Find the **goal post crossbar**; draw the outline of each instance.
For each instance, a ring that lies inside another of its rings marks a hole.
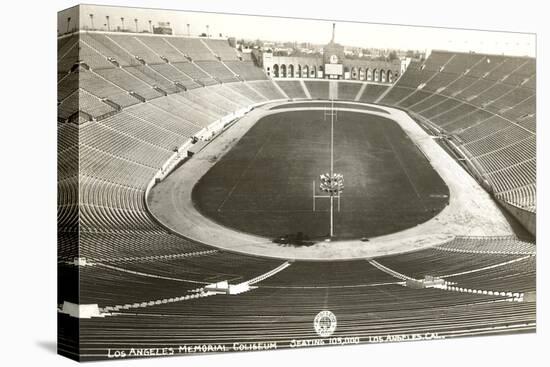
[[[321,199],[326,198],[324,199],[329,199],[332,197],[336,199],[337,199],[337,211],[340,212],[340,199],[341,195],[339,191],[336,195],[318,195],[316,192],[316,182],[317,181],[313,180],[312,187],[312,211],[315,212],[316,210],[316,199]]]

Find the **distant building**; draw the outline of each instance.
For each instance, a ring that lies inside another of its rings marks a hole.
[[[287,56],[281,55],[282,48],[275,48],[275,53],[266,52],[262,53],[262,66],[267,75],[274,78],[314,78],[337,79],[368,81],[380,83],[393,83],[404,71],[408,64],[405,60],[395,59],[391,61],[384,61],[346,57],[345,47],[335,42],[335,24],[333,24],[332,37],[330,42],[322,48],[321,56],[303,54],[299,56]],[[350,49],[350,56],[357,54]]]

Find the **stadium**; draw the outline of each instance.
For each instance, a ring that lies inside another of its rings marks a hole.
[[[85,360],[270,349],[534,332],[536,328],[536,59],[526,57],[434,50],[419,58],[389,61],[349,59],[333,33],[321,56],[277,56],[272,53],[243,52],[231,39],[206,36],[172,35],[159,25],[160,31],[136,33],[126,30],[74,29],[58,36],[58,352],[72,359]],[[328,310],[337,320],[327,337],[317,330],[316,315]]]

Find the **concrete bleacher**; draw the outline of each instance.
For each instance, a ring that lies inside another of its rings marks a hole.
[[[219,281],[244,282],[275,269],[284,261],[229,253],[170,234],[148,214],[144,199],[147,186],[176,150],[213,122],[256,103],[285,98],[307,98],[303,82],[313,98],[329,98],[329,81],[316,80],[270,80],[251,62],[239,61],[234,49],[216,40],[124,34],[106,35],[91,32],[83,38],[80,61],[89,66],[73,69],[72,51],[79,49],[78,42],[70,37],[59,43],[62,71],[58,85],[59,117],[64,121],[80,110],[93,119],[58,123],[58,215],[60,278],[80,277],[80,302],[96,304],[105,312],[117,310],[112,316],[82,320],[82,351],[96,356],[104,344],[131,345],[128,329],[153,342],[183,344],[198,340],[227,341],[227,333],[237,333],[246,341],[317,337],[311,326],[312,316],[324,308],[337,313],[340,330],[359,336],[416,333],[420,324],[442,335],[470,335],[477,326],[485,332],[504,332],[509,325],[534,323],[535,303],[508,301],[508,296],[452,292],[441,289],[411,289],[402,280],[364,260],[326,263],[295,261],[283,270],[254,284],[255,288],[238,295],[219,294],[202,297],[206,285]],[[414,111],[457,140],[471,160],[483,168],[497,198],[534,211],[536,206],[536,161],[534,64],[531,59],[433,52],[423,68],[418,63],[394,87],[387,85],[338,82],[338,99],[375,102],[391,88],[380,102]],[[535,290],[535,243],[514,238],[458,238],[434,248],[377,258],[380,264],[410,277],[441,276],[461,287],[527,293]],[[75,267],[75,256],[85,258],[89,265]],[[139,311],[114,306],[139,304]],[[66,301],[62,292],[58,294],[58,304]],[[121,68],[106,59],[112,56]],[[187,336],[183,329],[194,331]]]
[[[201,80],[211,79],[211,77],[205,72],[194,64],[189,62],[178,62],[173,64],[174,67],[178,69],[178,70],[192,79],[197,80]]]
[[[231,83],[226,85],[227,88],[231,89],[238,95],[242,95],[253,103],[265,102],[268,99],[244,83]]]
[[[108,37],[122,47],[129,53],[142,59],[148,64],[160,64],[165,62],[161,57],[161,55],[148,45],[139,38],[131,35],[123,35],[109,34]]]
[[[139,40],[161,57],[165,58],[172,63],[186,61],[183,50],[181,50],[174,46],[163,37],[152,37],[142,36],[138,38]]]
[[[81,32],[79,36],[81,42],[90,47],[95,51],[106,58],[112,58],[117,62],[119,66],[139,65],[140,63],[135,57],[119,46],[119,44],[112,40],[108,35],[94,32]]]
[[[172,95],[165,98],[161,98],[151,101],[151,104],[173,115],[180,116],[185,116],[185,120],[190,122],[195,125],[203,127],[207,127],[212,121],[222,116],[211,112],[210,113],[190,105],[183,102],[186,99],[179,98],[175,95]]]
[[[356,97],[361,88],[362,84],[363,83],[353,83],[339,82],[338,85],[338,99],[343,100],[355,100]]]
[[[162,93],[154,89],[152,85],[148,84],[143,80],[127,71],[123,68],[115,68],[111,69],[105,69],[97,70],[96,73],[108,81],[129,92],[133,92],[148,100],[162,96]]]
[[[208,60],[204,61],[197,61],[196,64],[198,66],[208,74],[217,80],[224,82],[229,82],[238,81],[238,79],[232,71],[225,66],[222,62],[214,60]]]
[[[485,289],[498,291],[531,292],[535,291],[536,279],[536,259],[533,255],[529,257],[505,266],[488,269],[469,274],[460,275],[448,277],[447,280],[458,284],[463,287],[478,289]]]
[[[74,73],[79,79],[80,87],[86,91],[102,99],[108,99],[115,103],[121,107],[127,107],[141,102],[136,98],[130,95],[129,92],[116,84],[91,71],[81,70],[80,73]]]
[[[258,284],[262,286],[298,287],[315,286],[324,287],[333,286],[344,286],[354,284],[371,285],[375,284],[396,283],[400,280],[376,268],[364,260],[354,260],[356,261],[316,262],[294,262],[290,267]]]
[[[417,279],[421,279],[427,275],[431,276],[444,277],[451,274],[467,272],[504,263],[525,256],[520,254],[494,253],[478,253],[441,251],[437,249],[427,249],[419,251],[377,258],[377,262],[393,270],[410,277]],[[479,240],[472,239],[473,243]]]
[[[148,119],[146,115],[142,115],[142,110],[136,109],[127,109],[127,110],[99,122],[109,128],[150,143],[164,148],[168,150],[181,146],[189,137],[176,130],[172,130],[169,125],[162,123],[157,123],[153,120]]]
[[[152,86],[158,88],[167,93],[174,93],[180,91],[173,82],[168,79],[148,66],[141,65],[139,66],[134,66],[123,68],[127,71],[134,76]]]
[[[187,89],[191,89],[199,87],[200,85],[193,81],[191,77],[187,75],[182,71],[177,68],[172,64],[163,63],[163,64],[150,65],[150,67],[165,78],[171,81],[176,82],[182,85]]]
[[[201,88],[154,98],[145,103],[128,105],[112,116],[84,125],[79,129],[64,127],[59,130],[71,132],[61,142],[59,186],[65,193],[60,200],[60,221],[66,227],[74,227],[75,217],[80,226],[82,243],[85,249],[81,254],[91,261],[101,255],[103,260],[117,256],[144,257],[143,247],[127,248],[132,244],[126,235],[137,240],[141,234],[157,238],[157,245],[162,247],[167,245],[165,241],[174,242],[174,236],[169,236],[150,217],[144,206],[145,188],[154,175],[173,154],[175,149],[181,146],[200,130],[229,113],[257,101],[263,101],[267,99],[241,81],[234,89],[231,85]],[[95,116],[103,111],[96,111],[93,102],[104,103],[97,97],[82,89],[72,94],[90,97],[90,102],[83,99],[75,105]],[[110,251],[106,248],[101,249],[97,240],[87,244],[86,236],[97,237],[97,231],[106,235],[112,234],[122,242],[109,245]],[[119,93],[120,89],[91,71],[83,70],[83,74],[93,77],[109,87],[104,92],[111,98],[110,92]],[[258,81],[256,88],[275,94],[278,90],[267,81]],[[69,159],[78,151],[79,164]],[[103,89],[91,87],[96,93]],[[96,84],[87,82],[86,87]]]
[[[277,80],[276,82],[283,91],[287,94],[289,98],[307,98],[307,97],[301,84],[300,81],[294,80]]]
[[[447,251],[469,253],[496,254],[510,254],[533,255],[536,253],[536,243],[527,240],[523,240],[512,236],[506,237],[455,237],[454,239],[434,248],[441,251]]]
[[[216,60],[215,56],[206,46],[201,39],[195,38],[173,37],[168,38],[164,38],[166,41],[194,61]]]
[[[533,138],[528,148],[516,143],[534,136],[536,130],[535,111],[534,84],[529,82],[534,80],[536,71],[534,59],[523,57],[514,57],[456,53],[435,50],[424,62],[413,62],[399,80],[380,102],[404,108],[414,112],[426,119],[446,133],[455,134],[461,143],[460,147],[486,171],[486,178],[493,185],[492,189],[497,197],[516,200],[513,204],[525,205],[525,201],[532,202],[532,198],[523,201],[517,194],[522,192],[522,185],[529,186],[535,184],[534,165],[535,150]],[[514,190],[517,195],[499,195]],[[479,157],[487,155],[492,159]],[[508,173],[501,174],[497,169]],[[499,161],[496,167],[494,161]]]
[[[171,153],[170,151],[138,139],[130,137],[126,134],[114,130],[103,124],[89,124],[80,129],[80,137],[79,144],[92,147],[108,154],[152,168],[160,168],[165,161],[170,157]]]
[[[235,49],[229,45],[228,40],[214,39],[205,39],[204,41],[208,48],[217,56],[223,61],[230,60],[238,60],[238,55]]]
[[[62,79],[58,81],[57,86],[57,100],[60,101],[64,100],[66,98],[79,88],[79,74],[78,69],[78,71],[65,75]]]
[[[310,94],[313,99],[329,99],[329,84],[327,81],[305,80],[304,79],[304,84],[309,91]]]
[[[255,90],[260,94],[265,97],[269,100],[285,99],[286,97],[275,85],[273,81],[269,80],[262,81],[261,79],[256,81],[251,81],[246,84],[250,87]]]
[[[106,57],[82,42],[79,42],[79,46],[78,60],[84,62],[92,69],[112,68],[114,66]]]
[[[58,56],[57,65],[58,75],[58,79],[69,71],[74,64],[78,61],[79,57],[79,36],[74,35],[67,37],[63,38],[63,42],[58,44]]]
[[[359,99],[359,101],[364,102],[376,102],[378,99],[389,87],[385,85],[369,84],[368,83],[366,88],[361,95]]]
[[[259,68],[255,66],[253,62],[249,61],[248,62],[240,61],[231,61],[225,60],[224,64],[242,79],[245,80],[257,80],[268,79],[264,72]]]

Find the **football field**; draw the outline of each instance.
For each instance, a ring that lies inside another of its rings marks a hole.
[[[312,239],[321,239],[329,235],[329,199],[317,199],[313,210],[313,181],[316,181],[316,195],[322,195],[318,188],[320,174],[330,171],[330,117],[325,118],[324,111],[315,110],[281,112],[263,117],[241,138],[239,142],[206,173],[194,187],[192,196],[194,204],[202,214],[227,227],[240,231],[271,238],[300,232]],[[438,214],[449,202],[449,189],[422,153],[403,131],[398,124],[389,118],[357,112],[339,111],[334,127],[334,172],[343,174],[345,186],[338,212],[335,199],[334,229],[335,237],[345,239],[380,236],[409,228],[426,221]]]

